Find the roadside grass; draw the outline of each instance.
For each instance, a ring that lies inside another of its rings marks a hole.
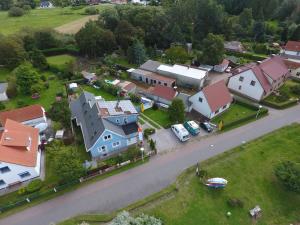
[[[67,54],[63,54],[61,55],[51,56],[46,58],[48,63],[50,66],[54,66],[60,69],[65,69],[67,63],[69,63],[71,61],[75,60],[75,57]]]
[[[87,85],[81,85],[81,88],[85,91],[92,93],[96,96],[100,96],[106,100],[109,101],[113,100],[117,100],[117,96],[115,96],[107,92],[100,88],[101,89],[97,89],[91,86]]]
[[[23,28],[35,29],[46,28],[54,28],[73,21],[88,16],[84,14],[85,7],[77,9],[70,7],[61,8],[59,7],[49,9],[37,9],[31,10],[29,14],[25,14],[24,16],[20,17],[9,17],[7,11],[0,11],[0,33],[6,35],[13,34],[19,31]],[[94,6],[100,10],[100,11],[105,8],[112,6],[105,3],[105,5],[101,4],[102,5]]]
[[[236,148],[231,151],[206,161],[199,166],[208,172],[209,177],[223,177],[229,181],[227,187],[223,190],[214,190],[208,188],[200,182],[198,178],[194,176],[195,168],[186,171],[180,178],[178,187],[179,191],[175,198],[166,201],[150,209],[145,210],[144,213],[150,214],[162,219],[165,225],[178,225],[187,224],[191,225],[208,224],[248,225],[253,224],[253,220],[249,217],[249,209],[253,208],[257,204],[263,209],[262,217],[258,219],[257,224],[291,224],[298,221],[300,213],[300,196],[295,193],[287,191],[279,182],[274,175],[274,166],[281,161],[286,160],[294,160],[300,163],[300,139],[299,135],[300,129],[300,124],[295,124],[283,128],[244,145]],[[237,198],[243,201],[245,207],[241,208],[232,208],[226,202],[231,198]],[[225,216],[228,211],[232,213],[231,217]]]
[[[218,124],[222,119],[225,125],[234,121],[242,119],[252,114],[258,110],[255,110],[242,104],[239,104],[239,102],[234,102],[236,103],[231,104],[231,106],[223,113],[213,118],[212,121],[213,123]]]
[[[60,80],[56,77],[56,75],[50,72],[44,72],[46,73],[42,73],[48,78],[49,85],[49,89],[44,88],[41,92],[40,94],[40,98],[36,99],[32,99],[31,96],[25,96],[19,93],[16,97],[5,102],[6,110],[17,108],[19,107],[18,104],[20,101],[25,105],[29,105],[38,104],[42,105],[45,109],[46,110],[50,109],[51,105],[55,100],[56,94],[59,92],[65,92],[64,86]]]
[[[151,109],[148,109],[143,112],[143,114],[144,114],[151,119],[157,123],[161,126],[165,128],[169,128],[171,125],[172,124],[169,118],[169,115],[167,111],[165,110],[159,109],[155,110]]]

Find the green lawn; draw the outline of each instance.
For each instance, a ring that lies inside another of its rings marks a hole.
[[[83,14],[85,9],[84,8],[77,10],[75,10],[69,7],[63,8],[59,8],[47,9],[35,9],[30,11],[30,13],[21,17],[8,17],[7,11],[0,11],[0,33],[7,35],[15,33],[25,27],[32,28],[54,28],[59,26],[87,16],[87,15]],[[97,8],[102,9],[110,5],[98,5]]]
[[[160,125],[165,128],[167,128],[171,126],[171,121],[170,121],[168,112],[164,110],[160,109],[155,110],[151,109],[148,109],[143,112],[143,114],[144,114],[151,119]]]
[[[243,147],[239,147],[229,152],[199,165],[208,172],[209,177],[224,177],[229,181],[228,186],[223,190],[212,190],[203,185],[195,175],[195,169],[193,168],[182,174],[177,184],[179,190],[174,198],[160,202],[142,210],[148,214],[152,214],[162,219],[165,225],[226,225],[248,225],[252,224],[248,210],[259,204],[263,211],[262,216],[256,224],[263,225],[273,225],[292,224],[299,222],[300,208],[300,195],[286,190],[278,181],[274,175],[273,169],[275,165],[284,160],[294,160],[300,163],[300,124],[289,126],[247,144]],[[244,208],[232,208],[228,206],[227,201],[230,198],[238,198],[244,202]],[[229,219],[225,214],[229,211],[233,214]]]
[[[104,98],[104,99],[109,101],[112,100],[116,100],[117,98],[117,97],[107,92],[106,92],[102,89],[97,89],[91,86],[87,85],[81,85],[81,88],[86,91],[92,93],[96,96],[100,96]]]
[[[75,60],[75,57],[70,55],[64,54],[63,55],[51,56],[46,58],[48,63],[50,66],[54,66],[61,69],[64,69],[67,63],[69,63],[71,61]]]
[[[44,88],[42,92],[40,94],[40,98],[38,99],[32,99],[31,96],[25,96],[21,94],[17,95],[15,98],[11,99],[5,103],[6,109],[6,110],[16,108],[18,107],[18,101],[22,101],[25,105],[39,104],[42,105],[47,111],[51,106],[51,105],[55,100],[56,94],[59,92],[64,92],[65,90],[62,81],[58,80],[58,79],[54,74],[50,72],[45,72],[47,73],[44,73],[47,78],[51,77],[54,79],[49,79],[49,88],[47,89]]]
[[[219,122],[219,121],[223,120],[225,125],[226,124],[231,123],[231,122],[239,120],[248,116],[257,111],[253,109],[237,102],[235,103],[233,103],[228,110],[212,119],[212,122],[218,124]]]

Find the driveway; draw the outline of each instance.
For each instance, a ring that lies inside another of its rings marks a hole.
[[[158,191],[166,187],[171,183],[175,181],[176,177],[185,169],[195,164],[231,149],[244,143],[252,140],[286,125],[296,122],[300,122],[300,105],[294,107],[283,111],[271,112],[269,116],[239,128],[224,133],[220,135],[214,135],[204,138],[200,141],[193,141],[189,142],[184,145],[175,145],[173,151],[166,154],[160,155],[153,158],[148,163],[95,183],[84,186],[79,189],[25,210],[0,220],[0,225],[46,225],[52,222],[57,222],[67,218],[72,217],[80,213],[106,213],[123,207]]]

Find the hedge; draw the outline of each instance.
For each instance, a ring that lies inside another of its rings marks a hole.
[[[235,51],[227,51],[228,55],[232,55],[233,56],[246,58],[250,60],[257,61],[261,61],[267,58],[262,56],[261,56],[251,53],[233,52]]]
[[[79,49],[73,46],[68,46],[64,47],[58,48],[53,48],[42,50],[42,53],[46,56],[52,56],[64,54],[68,54],[76,56],[80,55],[79,54]]]
[[[295,105],[298,103],[298,99],[292,99],[294,100],[290,100],[283,103],[277,103],[265,100],[261,103],[264,104],[266,106],[268,106],[272,108],[279,109],[285,109]]]

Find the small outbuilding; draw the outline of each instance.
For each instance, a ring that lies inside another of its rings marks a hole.
[[[0,101],[7,101],[8,99],[6,92],[7,91],[8,83],[0,83]]]

